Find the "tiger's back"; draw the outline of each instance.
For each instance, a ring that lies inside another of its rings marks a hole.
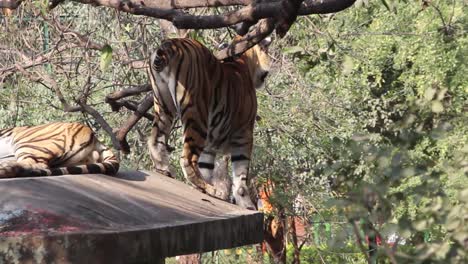
[[[18,127],[0,130],[0,146],[7,151],[0,152],[0,178],[56,175],[72,174],[101,173],[112,175],[118,171],[119,163],[115,155],[106,147],[97,140],[91,128],[79,123],[52,123],[43,125],[26,127]]]
[[[234,197],[239,204],[247,208],[254,207],[248,196],[246,182],[253,141],[253,132],[257,108],[256,93],[255,89],[262,85],[269,69],[269,57],[257,45],[235,60],[228,62],[222,62],[216,59],[208,49],[197,41],[189,39],[170,39],[163,42],[158,50],[152,54],[150,64],[151,81],[155,95],[155,108],[156,116],[154,126],[149,141],[150,152],[156,169],[163,171],[168,171],[167,141],[175,116],[179,115],[184,131],[184,145],[181,162],[184,174],[194,185],[211,195],[217,197],[224,197],[225,193],[220,193],[211,185],[202,179],[211,178],[213,170],[216,153],[230,153],[233,166],[234,184]]]

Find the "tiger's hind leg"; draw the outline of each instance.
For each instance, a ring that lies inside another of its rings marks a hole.
[[[236,204],[246,209],[255,210],[255,206],[251,200],[249,188],[248,183],[248,175],[249,169],[251,148],[247,146],[243,147],[235,148],[231,151],[231,158],[233,178],[233,195]]]
[[[43,176],[41,175],[35,175],[29,174],[30,171],[35,170],[39,171],[49,169],[48,165],[44,163],[38,163],[33,161],[29,160],[16,161],[16,160],[5,161],[0,163],[0,179],[3,178],[29,177],[36,176]]]
[[[167,176],[171,177],[173,176],[170,171],[170,167],[168,145],[168,141],[170,134],[172,126],[173,119],[171,117],[159,115],[159,117],[155,117],[152,128],[150,136],[148,139],[148,146],[150,154],[155,170]]]
[[[204,150],[201,154],[198,161],[198,167],[204,180],[207,182],[211,182],[212,180],[213,175],[213,171],[215,167],[215,162],[216,154],[213,152]]]
[[[162,106],[159,101],[155,96],[155,117],[152,128],[150,136],[148,139],[148,146],[150,154],[155,170],[167,176],[171,177],[173,176],[170,170],[168,145],[168,141],[174,120],[175,107],[172,105],[167,106],[163,104]]]
[[[214,167],[214,156],[212,156],[207,152],[203,153],[203,148],[205,140],[200,137],[197,132],[190,127],[188,127],[184,133],[184,143],[182,156],[180,162],[185,178],[197,188],[211,196],[221,199],[225,199],[226,195],[223,191],[217,189],[206,181],[203,176],[201,171],[208,177],[211,177],[211,174]],[[199,169],[201,164],[202,170]]]

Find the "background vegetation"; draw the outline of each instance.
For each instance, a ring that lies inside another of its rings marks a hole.
[[[331,15],[300,17],[284,39],[276,39],[270,51],[274,66],[265,89],[258,91],[259,108],[252,173],[260,189],[268,183],[274,186],[269,198],[274,209],[270,214],[283,225],[288,263],[364,263],[378,261],[382,263],[466,263],[468,243],[468,191],[467,60],[467,10],[465,1],[370,1],[362,0],[343,12]],[[156,20],[72,3],[60,5],[52,12],[46,12],[44,2],[25,2],[12,16],[0,18],[0,128],[62,120],[75,120],[89,123],[110,146],[111,141],[98,125],[94,117],[76,108],[86,98],[86,104],[97,110],[112,127],[118,127],[129,113],[124,110],[114,114],[105,102],[106,95],[121,88],[147,84],[145,60],[160,41],[160,30]],[[122,159],[126,169],[151,169],[145,144],[150,122],[142,119],[128,137],[132,153]],[[223,251],[202,255],[202,261],[208,263],[251,263],[271,260],[268,256],[263,257],[257,247],[246,247],[233,252]],[[230,31],[224,30],[189,31],[189,35],[213,48],[230,36]],[[306,234],[301,238],[291,227],[294,218],[305,222]],[[383,243],[375,250],[372,241],[379,235]],[[176,131],[172,145],[180,148]],[[176,161],[179,152],[177,148],[172,156]],[[394,243],[388,245],[391,236]]]

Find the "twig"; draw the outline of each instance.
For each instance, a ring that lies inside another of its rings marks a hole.
[[[368,254],[367,251],[362,243],[362,239],[360,235],[358,226],[356,221],[353,220],[352,222],[353,230],[355,234],[357,239],[358,245],[361,251],[364,255],[366,259],[367,262],[370,263],[370,259]]]

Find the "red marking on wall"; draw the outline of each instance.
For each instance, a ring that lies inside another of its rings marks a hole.
[[[74,232],[79,231],[87,227],[87,225],[78,220],[68,216],[66,217],[58,215],[46,210],[40,209],[29,208],[26,210],[2,211],[0,213],[0,236],[10,236],[31,235],[52,232]]]

